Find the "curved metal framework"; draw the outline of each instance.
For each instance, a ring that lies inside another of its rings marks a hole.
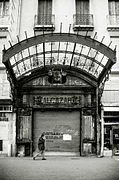
[[[103,44],[102,43],[88,37],[74,34],[64,33],[52,33],[50,34],[45,34],[28,38],[12,46],[8,49],[3,51],[3,62],[6,67],[8,72],[14,83],[14,84],[18,82],[22,79],[30,77],[31,73],[36,71],[40,71],[45,68],[49,67],[58,66],[68,69],[78,70],[83,74],[93,81],[98,82],[98,86],[102,81],[111,68],[116,61],[116,52]]]

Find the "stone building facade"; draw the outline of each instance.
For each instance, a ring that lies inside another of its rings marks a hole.
[[[110,152],[114,154],[118,153],[118,146],[119,132],[118,128],[119,120],[119,87],[118,83],[119,79],[119,66],[118,53],[119,23],[118,19],[119,1],[103,0],[66,0],[61,2],[61,0],[33,0],[29,1],[21,0],[0,1],[0,44],[1,48],[0,71],[0,112],[1,116],[0,121],[1,130],[0,135],[0,150],[1,154],[6,154],[10,156],[19,155],[28,156],[32,156],[33,151],[37,145],[37,139],[42,132],[45,132],[47,144],[46,152],[50,154],[51,152],[56,153],[77,154],[81,156],[88,155],[106,155]]]

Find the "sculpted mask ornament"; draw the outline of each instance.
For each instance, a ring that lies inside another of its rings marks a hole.
[[[66,82],[66,72],[65,72],[61,70],[55,70],[51,69],[53,70],[49,70],[48,75],[48,81],[53,84],[62,84]]]

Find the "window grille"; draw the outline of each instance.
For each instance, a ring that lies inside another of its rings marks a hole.
[[[93,16],[94,15],[90,14],[89,9],[89,0],[76,0],[76,13],[73,17],[74,25],[93,25]]]
[[[52,24],[52,0],[39,0],[38,5],[38,24],[44,25],[48,25]]]

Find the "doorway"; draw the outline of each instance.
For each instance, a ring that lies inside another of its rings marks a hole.
[[[36,111],[34,111],[33,122],[33,142],[34,148],[36,148],[39,135],[43,133],[41,132],[45,132],[46,136],[46,151],[51,152],[78,152],[79,154],[80,150],[80,112],[78,111],[71,111],[73,112],[65,111],[57,111],[59,110],[53,111],[46,111],[42,112],[38,110]]]

